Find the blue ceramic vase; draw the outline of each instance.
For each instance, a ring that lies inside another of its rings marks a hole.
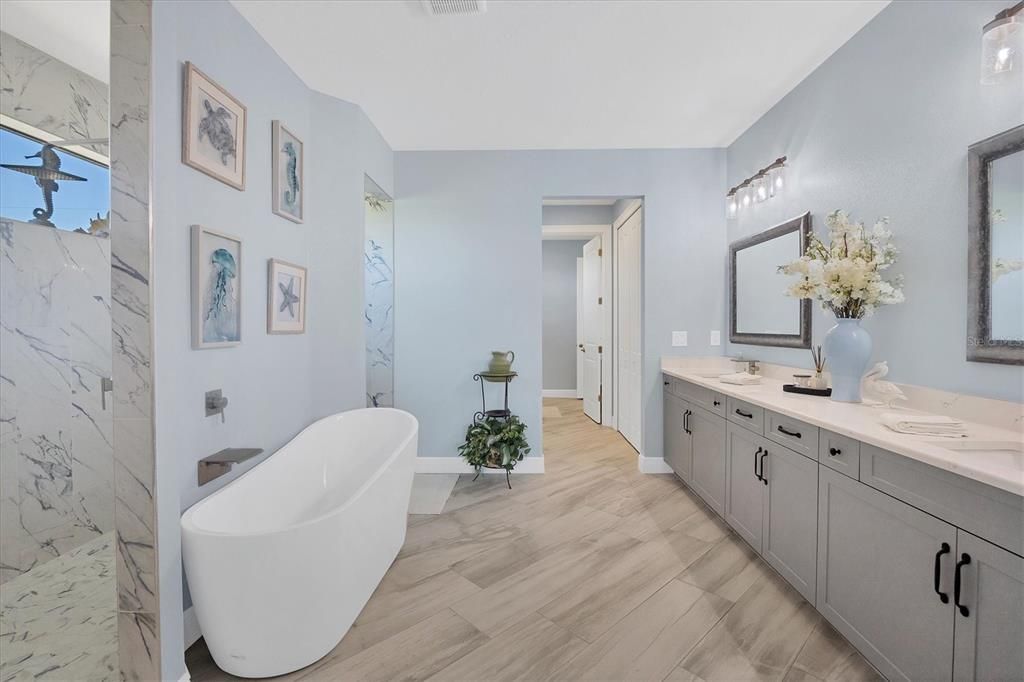
[[[871,336],[861,327],[859,319],[845,318],[836,318],[837,324],[828,331],[824,340],[824,351],[829,363],[832,383],[832,401],[861,403],[861,381],[867,369],[872,349]]]

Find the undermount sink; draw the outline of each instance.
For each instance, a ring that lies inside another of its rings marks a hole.
[[[1007,465],[1017,467],[1024,467],[1024,443],[1016,441],[1000,441],[969,439],[959,440],[930,441],[930,443],[949,450],[963,453],[967,455],[1001,458]]]

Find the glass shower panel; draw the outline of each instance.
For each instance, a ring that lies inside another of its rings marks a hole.
[[[108,86],[23,42],[0,32],[3,91],[0,167],[0,679],[118,679],[113,470],[111,291],[111,253],[109,235]]]
[[[394,406],[393,383],[394,314],[394,254],[393,201],[374,181],[365,177],[365,294],[366,356],[366,394],[368,407],[390,407]]]

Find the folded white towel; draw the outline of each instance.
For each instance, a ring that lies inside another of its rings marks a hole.
[[[962,421],[946,416],[896,414],[894,413],[885,413],[880,416],[880,421],[891,430],[902,433],[917,435],[949,437],[961,437],[966,436],[966,430]]]
[[[743,385],[755,385],[761,383],[761,376],[757,375],[753,375],[742,371],[741,373],[725,374],[719,376],[719,381],[730,384]]]

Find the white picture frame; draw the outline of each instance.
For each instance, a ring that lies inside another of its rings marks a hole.
[[[277,259],[269,259],[268,264],[267,334],[303,334],[306,330],[306,312],[307,306],[308,272],[305,267]]]
[[[274,214],[299,224],[304,223],[304,197],[305,193],[304,170],[304,154],[302,141],[278,120],[273,120],[272,125],[272,210]]]
[[[242,241],[237,237],[197,225],[192,225],[192,243],[191,312],[192,346],[196,350],[231,347],[240,345],[242,340]]]
[[[186,165],[241,191],[245,190],[246,124],[247,109],[244,105],[190,62],[185,62],[182,137],[182,160]]]

